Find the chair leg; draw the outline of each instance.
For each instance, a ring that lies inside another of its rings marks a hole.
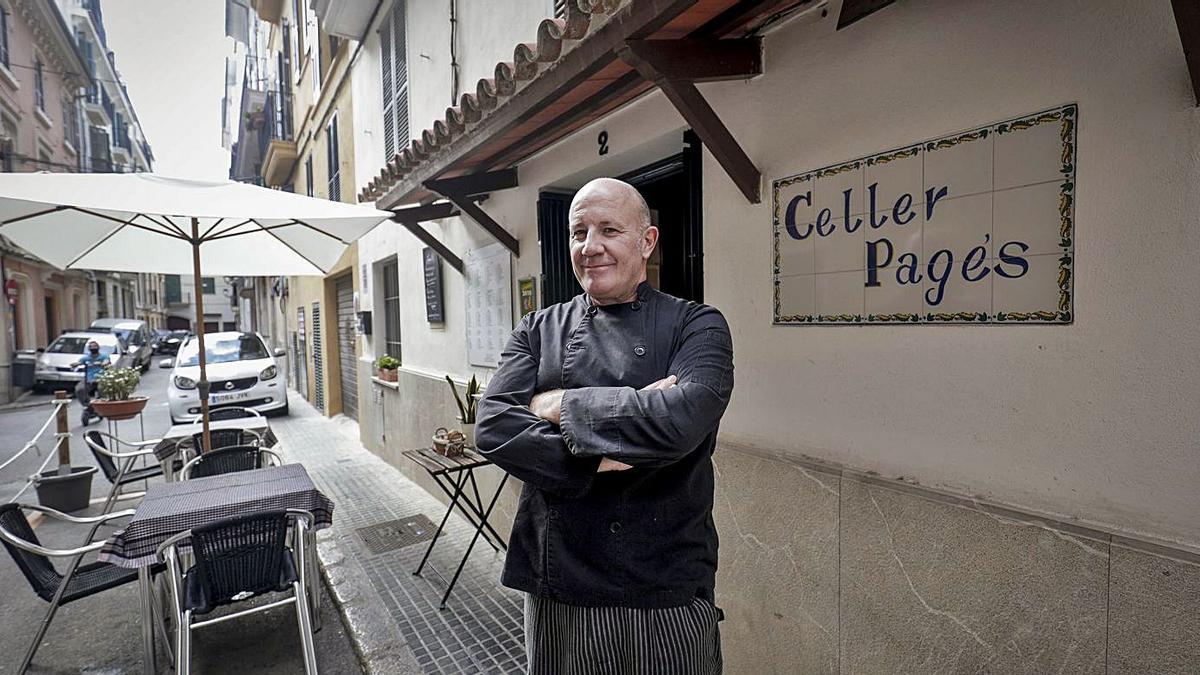
[[[36,635],[29,647],[22,663],[17,672],[18,675],[24,675],[30,666],[37,650],[39,647],[59,606],[57,594],[55,598],[50,604],[50,606],[39,627]]]
[[[176,633],[176,649],[175,658],[176,668],[176,675],[188,675],[190,671],[191,616],[191,611],[187,610],[182,614]]]
[[[306,675],[317,675],[317,667],[315,657],[315,649],[310,612],[307,596],[307,591],[301,581],[293,582],[293,590],[296,603],[297,617],[301,638]],[[184,675],[182,672],[176,675]]]
[[[136,458],[129,458],[119,469],[117,474],[113,480],[113,484],[102,510],[102,514],[108,514],[115,499],[120,490],[122,480]]]

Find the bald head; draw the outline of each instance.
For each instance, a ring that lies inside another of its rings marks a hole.
[[[624,181],[607,177],[601,177],[593,180],[585,184],[576,194],[572,201],[571,210],[575,210],[576,204],[586,200],[604,200],[619,204],[634,224],[643,232],[651,226],[651,219],[650,210],[646,201],[637,189]]]
[[[577,279],[594,304],[614,304],[628,302],[635,298],[638,284],[647,279],[646,264],[657,242],[658,229],[652,226],[648,205],[638,191],[627,183],[611,178],[599,178],[588,183],[577,192],[570,206],[569,219],[572,263]]]

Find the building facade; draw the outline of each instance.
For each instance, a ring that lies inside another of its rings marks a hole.
[[[253,60],[272,65],[258,80],[268,83],[264,90],[242,94],[243,106],[261,100],[264,120],[261,130],[241,129],[231,175],[246,175],[264,185],[334,201],[354,201],[355,133],[349,68],[355,43],[327,31],[308,2],[254,2],[259,27],[249,31],[252,37],[258,29],[266,34],[264,57]],[[358,417],[358,361],[361,349],[357,318],[360,277],[355,243],[326,277],[255,278],[245,289],[259,332],[269,332],[273,345],[287,350],[290,383],[324,414]],[[253,144],[242,150],[243,138]]]
[[[115,56],[106,44],[98,0],[3,0],[0,4],[0,160],[0,170],[7,172],[48,171],[101,172],[150,170],[153,158],[115,65]],[[65,330],[87,327],[96,318],[113,316],[151,320],[165,316],[151,289],[161,282],[161,276],[97,271],[57,270],[4,241],[0,241],[0,274],[9,291],[0,323],[0,404],[21,393],[13,384],[10,369],[16,352],[43,348]]]
[[[733,331],[737,386],[720,430],[714,515],[721,537],[718,595],[729,672],[913,672],[929,670],[1187,672],[1200,662],[1195,589],[1200,582],[1200,471],[1194,461],[1199,365],[1190,324],[1169,318],[1200,290],[1194,278],[1176,274],[1195,254],[1197,92],[1187,65],[1198,26],[1177,24],[1171,3],[1067,2],[843,2],[567,3],[556,23],[553,4],[534,0],[503,5],[395,1],[380,5],[353,64],[355,159],[360,199],[395,211],[449,197],[464,215],[383,226],[358,241],[359,305],[374,315],[359,363],[359,423],[365,445],[425,485],[424,473],[400,456],[456,417],[444,377],[489,379],[505,334],[522,312],[572,297],[565,214],[572,193],[595,176],[621,176],[644,192],[663,235],[650,277],[661,290],[719,307]],[[371,362],[384,353],[402,359],[398,383],[373,378]],[[496,509],[510,522],[518,502],[513,488]]]

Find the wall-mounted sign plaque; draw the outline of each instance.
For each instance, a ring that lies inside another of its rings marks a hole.
[[[441,259],[432,248],[427,247],[422,250],[426,313],[428,323],[440,323],[444,321],[442,281],[441,272]]]
[[[1073,263],[1077,106],[1073,104],[777,180],[773,184],[774,266],[774,323],[779,324],[1013,323],[1070,323],[1073,318]]]

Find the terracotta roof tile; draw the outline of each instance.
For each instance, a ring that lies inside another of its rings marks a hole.
[[[384,194],[401,179],[417,167],[437,149],[448,145],[482,120],[504,100],[514,95],[523,84],[535,78],[541,70],[556,62],[573,43],[582,40],[604,15],[612,15],[622,4],[623,0],[577,0],[568,4],[566,19],[545,19],[538,26],[536,42],[517,44],[511,61],[497,62],[493,77],[481,79],[477,82],[474,93],[463,93],[457,106],[447,108],[443,117],[424,130],[388,162],[379,175],[370,180],[358,195],[359,201],[373,201]]]

